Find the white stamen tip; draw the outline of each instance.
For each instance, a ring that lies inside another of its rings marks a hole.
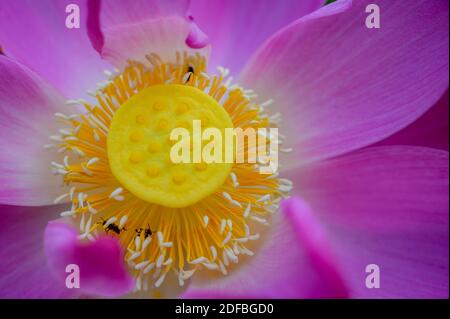
[[[61,217],[67,217],[71,216],[75,214],[75,211],[71,210],[72,211],[65,211],[61,213],[60,214]]]
[[[251,203],[249,203],[246,208],[244,212],[244,217],[245,219],[248,218],[249,215],[251,210]]]
[[[109,196],[109,198],[113,198],[117,196],[122,193],[123,189],[124,188],[118,187],[120,188],[116,188]]]
[[[143,246],[142,244],[142,249],[145,249],[150,243],[152,239],[152,237],[147,237],[144,241]]]
[[[232,233],[230,230],[227,234],[227,235],[223,241],[222,244],[222,246],[224,246],[230,241],[232,234]]]
[[[144,261],[142,262],[141,262],[135,265],[135,269],[138,270],[142,269],[147,266],[150,262],[151,261]]]
[[[215,247],[214,246],[210,246],[210,248],[212,256],[212,261],[214,261],[217,257],[217,251]]]
[[[161,286],[161,285],[163,282],[165,278],[166,274],[163,274],[155,283],[155,287],[157,287]]]
[[[140,252],[136,252],[134,253],[128,258],[128,262],[130,262],[134,260],[140,256],[141,254]]]
[[[160,268],[163,263],[164,257],[164,256],[162,253],[158,258],[156,262],[156,267],[159,268]]]
[[[200,257],[198,258],[191,261],[190,260],[190,264],[198,264],[208,262],[208,260],[204,257]]]
[[[109,218],[105,224],[105,228],[106,227],[117,221],[117,217],[113,216],[114,217]]]
[[[269,200],[270,200],[271,195],[270,194],[266,194],[268,195],[265,195],[259,198],[256,202],[265,202]]]
[[[223,234],[224,231],[226,226],[226,220],[224,219],[221,220],[220,234]]]
[[[93,158],[92,158],[87,162],[86,166],[89,167],[89,166],[94,164],[98,162],[99,160],[99,158],[95,157]]]
[[[119,224],[119,228],[123,228],[123,227],[127,221],[128,220],[128,216],[126,215],[124,215],[120,220]]]
[[[65,194],[64,194],[58,197],[54,200],[54,204],[58,204],[59,203],[64,199],[70,195],[67,193]]]
[[[152,270],[154,268],[155,264],[156,263],[151,263],[147,266],[146,266],[143,272],[145,274],[146,274]]]
[[[173,243],[171,242],[166,242],[162,244],[162,247],[168,248],[173,246]]]
[[[161,246],[163,243],[163,235],[161,231],[158,231],[157,234],[158,241]]]

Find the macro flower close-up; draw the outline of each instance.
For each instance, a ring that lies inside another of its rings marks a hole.
[[[449,42],[448,1],[336,0],[247,0],[0,0],[0,276],[0,298],[173,298],[196,299],[449,298],[449,119]]]

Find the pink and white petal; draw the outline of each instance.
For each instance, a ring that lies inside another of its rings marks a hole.
[[[338,0],[297,21],[279,32],[266,42],[252,58],[242,73],[241,82],[245,87],[254,89],[264,99],[275,100],[273,111],[282,113],[288,144],[295,148],[285,166],[289,167],[339,155],[377,142],[403,128],[418,118],[436,102],[448,88],[448,1],[415,1],[406,6],[403,2],[382,0],[376,2],[381,11],[381,29],[368,29],[364,22],[368,15],[364,7],[373,1],[360,1]]]
[[[43,0],[39,1],[29,0],[18,0],[14,1],[0,1],[0,43],[7,55],[15,58],[32,69],[47,80],[68,98],[80,98],[86,96],[86,90],[95,88],[97,83],[104,80],[103,70],[111,68],[109,64],[102,60],[92,47],[86,32],[87,6],[87,0]],[[80,28],[70,29],[66,27],[66,20],[69,14],[65,10],[68,4],[78,4],[80,15]]]
[[[449,189],[448,169],[449,161],[448,152],[428,148],[408,146],[385,146],[383,147],[371,147],[337,158],[313,164],[291,172],[290,177],[295,182],[295,193],[305,197],[321,218],[329,227],[329,233],[344,266],[347,281],[351,283],[352,297],[388,297],[397,298],[448,297],[449,201],[448,193]],[[365,267],[369,264],[378,264],[381,270],[381,289],[367,289],[365,285]]]
[[[330,248],[328,237],[308,205],[298,197],[283,201],[281,214],[274,217],[274,222],[269,233],[264,235],[265,241],[252,257],[239,263],[238,267],[225,277],[216,278],[212,280],[199,280],[195,277],[182,297],[187,298],[338,298],[347,296],[347,291]]]
[[[52,152],[44,149],[44,145],[49,143],[49,136],[54,128],[54,114],[64,102],[63,97],[53,88],[31,71],[19,63],[4,56],[0,56],[0,133],[1,137],[0,142],[0,203],[23,205],[43,205],[50,204],[61,193],[61,181],[53,176],[51,170]]]
[[[125,2],[121,0],[95,0],[91,2],[100,2],[101,18],[102,25],[106,28],[114,28],[121,25],[125,25],[143,22],[143,21],[173,16],[184,17],[189,7],[189,0],[173,0],[169,1],[163,0],[135,0],[131,2]]]
[[[185,43],[191,31],[191,23],[186,16],[189,2],[185,0],[170,1],[141,0],[130,2],[126,2],[118,0],[104,1],[96,0],[89,3],[89,33],[94,46],[104,58],[117,67],[123,67],[128,60],[144,61],[147,54],[154,53],[158,55],[165,61],[174,60],[176,51],[207,54],[208,49],[192,49]]]
[[[209,63],[210,70],[220,65],[230,69],[232,74],[238,74],[253,52],[267,39],[274,33],[299,18],[319,8],[325,2],[321,0],[306,0],[298,1],[292,0],[274,1],[270,0],[248,1],[230,0],[226,1],[214,0],[192,0],[190,11],[196,22],[209,37],[212,47],[211,57]]]
[[[439,101],[421,117],[407,127],[391,136],[379,142],[374,146],[389,145],[414,145],[440,149],[449,151],[449,95],[448,90]]]
[[[70,225],[57,220],[49,223],[45,231],[45,251],[51,268],[59,279],[64,281],[67,276],[66,269],[67,265],[77,265],[79,269],[80,289],[84,294],[111,297],[123,295],[130,292],[134,286],[134,281],[126,269],[122,247],[116,238],[108,236],[99,237],[92,242],[83,242],[78,239],[78,232]]]
[[[48,221],[57,217],[58,213],[56,206],[48,206],[36,208],[0,205],[0,215],[2,222],[2,230],[0,233],[0,298],[67,298],[79,296],[77,291],[67,289],[64,280],[56,280],[47,264],[46,258],[43,245],[44,241],[44,230]]]

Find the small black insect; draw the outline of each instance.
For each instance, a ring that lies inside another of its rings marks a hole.
[[[103,218],[101,222],[100,222],[103,226],[103,227],[107,234],[110,230],[118,235],[122,232],[128,230],[124,227],[120,228],[119,225],[115,224],[116,223],[111,223],[106,226],[107,220],[103,220]]]
[[[138,235],[140,235],[143,231],[144,233],[144,238],[148,238],[149,237],[153,234],[151,229],[149,225],[147,225],[147,228],[143,229],[144,228],[140,228],[135,230]]]
[[[189,82],[189,81],[191,77],[194,73],[194,67],[190,65],[189,65],[187,69],[187,70],[186,74],[188,75],[185,80],[185,83]]]

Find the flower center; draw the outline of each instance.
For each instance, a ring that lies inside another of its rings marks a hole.
[[[224,183],[231,171],[231,163],[204,163],[199,161],[188,163],[174,163],[170,156],[171,149],[174,141],[170,137],[172,129],[182,127],[188,130],[190,138],[194,136],[192,122],[198,120],[223,132],[225,128],[232,128],[233,124],[228,114],[213,98],[196,88],[173,84],[152,86],[140,92],[125,102],[115,114],[110,127],[107,141],[108,157],[112,173],[131,193],[146,201],[170,207],[185,207],[193,204],[215,192]]]
[[[233,83],[226,69],[219,67],[219,74],[207,75],[205,57],[177,53],[175,61],[165,62],[155,54],[147,55],[149,64],[131,60],[122,72],[106,72],[108,79],[96,92],[87,92],[96,98],[92,104],[84,100],[68,100],[68,104],[82,105],[85,110],[81,113],[69,115],[58,113],[54,116],[66,127],[50,137],[53,143],[49,145],[65,155],[62,163],[52,162],[54,173],[63,177],[64,184],[70,186],[70,191],[58,197],[54,203],[70,198],[72,208],[60,214],[79,225],[81,240],[94,240],[104,233],[117,237],[126,252],[124,258],[136,280],[136,290],[152,290],[155,296],[166,296],[164,281],[170,275],[167,285],[171,288],[174,276],[180,287],[198,271],[211,271],[226,274],[241,260],[253,255],[253,242],[260,238],[259,230],[269,225],[271,215],[277,212],[280,201],[290,193],[292,182],[278,177],[277,170],[262,174],[260,168],[267,165],[265,159],[275,156],[271,147],[283,143],[273,135],[262,130],[276,128],[279,115],[269,116],[265,109],[271,102],[255,102],[256,94]],[[211,142],[200,138],[202,153],[201,160],[195,159],[196,122],[202,123],[200,131],[212,128],[223,134],[226,129],[258,132],[258,148],[269,145],[267,154],[253,162],[247,161],[256,148],[249,140],[236,146],[236,157],[221,162],[205,160],[203,152]],[[171,155],[176,142],[170,139],[173,128],[185,128],[192,138],[192,161],[177,163]],[[242,154],[247,160],[242,163],[238,160]]]

